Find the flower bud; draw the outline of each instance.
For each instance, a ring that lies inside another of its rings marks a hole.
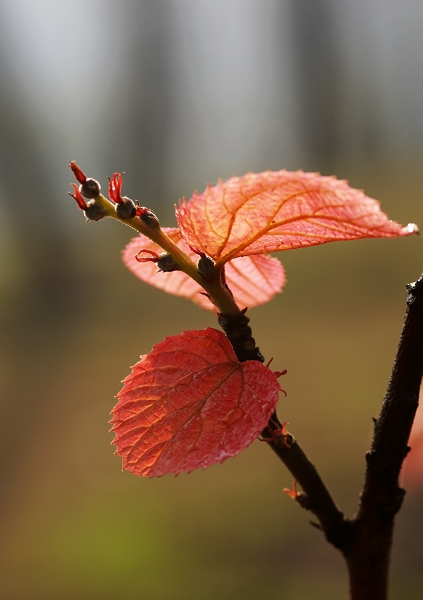
[[[120,202],[116,206],[116,213],[118,217],[124,220],[130,219],[136,216],[136,208],[134,202],[129,198],[125,196],[120,198]]]
[[[96,198],[100,194],[101,188],[99,182],[91,178],[87,178],[86,181],[81,184],[79,189],[82,195],[86,198],[91,199]]]
[[[71,184],[74,188],[74,193],[68,192],[69,196],[70,196],[75,199],[77,203],[79,208],[84,211],[86,210],[88,206],[85,200],[82,196],[77,185],[73,183]]]
[[[79,191],[82,196],[89,199],[92,199],[96,197],[100,194],[101,188],[99,182],[91,178],[87,178],[85,174],[76,163],[74,160],[69,163],[69,168],[72,170],[73,174],[80,185],[79,187]],[[74,185],[76,190],[75,184],[71,184]]]
[[[86,216],[87,220],[96,221],[98,221],[106,216],[107,216],[106,212],[102,206],[100,204],[93,202],[94,203],[89,203],[84,211]]]
[[[156,230],[160,229],[160,223],[157,217],[154,212],[149,209],[145,207],[137,207],[136,212],[142,222],[151,229]]]
[[[83,184],[86,180],[87,178],[85,174],[76,163],[75,161],[70,161],[69,166],[69,167],[72,171],[74,176],[78,182],[78,183]]]
[[[113,178],[108,177],[109,183],[108,188],[108,192],[110,199],[114,202],[118,204],[122,203],[121,191],[122,185],[122,180],[123,174],[118,173],[114,173]]]
[[[175,260],[171,255],[167,253],[159,254],[159,258],[157,262],[157,266],[160,272],[171,272],[176,271],[181,269]]]

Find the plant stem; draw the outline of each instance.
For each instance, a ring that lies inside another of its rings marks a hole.
[[[147,237],[159,246],[166,252],[171,255],[178,265],[180,271],[185,273],[202,287],[220,312],[232,317],[242,315],[241,311],[235,302],[231,293],[223,284],[221,275],[223,271],[224,265],[217,265],[210,277],[206,278],[199,272],[197,266],[193,260],[170,239],[160,227],[156,228],[149,227],[138,217],[123,219],[117,215],[115,205],[100,193],[95,199],[95,202],[103,208],[107,216],[115,219],[138,232]]]
[[[404,324],[393,368],[379,417],[375,422],[374,435],[370,449],[366,456],[367,464],[365,479],[358,512],[354,518],[348,520],[336,505],[318,472],[291,434],[285,432],[275,413],[262,433],[263,437],[299,483],[304,491],[299,493],[295,491],[291,494],[300,506],[312,512],[319,520],[318,526],[324,533],[328,541],[341,551],[346,561],[349,575],[351,600],[387,600],[389,565],[393,535],[395,514],[400,510],[405,493],[399,486],[398,480],[403,461],[409,450],[408,441],[418,402],[423,373],[423,274],[417,282],[407,286],[408,294]],[[225,315],[219,315],[219,321],[227,334],[240,361],[249,360],[244,347],[245,342],[254,341],[244,313],[243,319],[234,317],[228,320]],[[258,352],[256,360],[265,361],[256,347],[248,353]]]
[[[262,435],[272,449],[283,462],[294,477],[300,484],[304,492],[297,495],[295,499],[300,505],[313,513],[319,520],[319,526],[324,532],[326,537],[335,547],[340,548],[344,546],[350,534],[351,525],[336,505],[323,481],[315,468],[292,435],[288,433],[281,434],[282,426],[275,412],[262,434]],[[218,315],[218,320],[234,349],[236,356],[240,362],[253,359],[264,363],[264,358],[255,343],[249,323],[249,319],[243,310],[239,316]]]
[[[418,403],[419,393],[423,372],[423,274],[418,281],[407,286],[408,291],[407,306],[403,328],[394,364],[380,414],[375,424],[374,435],[370,449],[366,456],[367,466],[364,484],[359,509],[354,521],[354,534],[351,545],[343,550],[349,569],[351,600],[385,600],[387,596],[389,565],[394,526],[394,518],[401,507],[405,491],[399,487],[398,479],[403,461],[409,450],[408,441]]]
[[[328,542],[340,549],[349,543],[352,527],[351,523],[337,506],[317,470],[291,434],[287,433],[280,435],[274,435],[279,431],[275,427],[276,416],[274,416],[268,426],[262,433],[264,439],[268,440],[269,445],[276,454],[283,462],[295,479],[301,486],[303,493],[297,493],[294,498],[300,506],[312,512],[317,518],[319,522],[317,526],[323,531]],[[266,437],[270,434],[270,438]]]

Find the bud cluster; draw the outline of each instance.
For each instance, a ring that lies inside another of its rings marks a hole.
[[[90,220],[97,221],[106,216],[106,212],[102,206],[94,200],[101,194],[101,188],[99,182],[91,178],[87,178],[85,174],[74,161],[71,161],[69,165],[75,177],[80,185],[72,184],[74,188],[74,192],[68,194],[75,199],[80,209],[84,211],[87,219]],[[90,200],[90,202],[86,202],[85,198]]]
[[[139,206],[138,203],[127,197],[121,195],[123,174],[114,172],[113,176],[108,178],[108,194],[114,208],[114,213],[108,212],[103,204],[108,201],[101,194],[101,188],[99,182],[92,178],[88,178],[75,161],[71,161],[69,165],[76,179],[80,185],[72,184],[74,188],[74,192],[68,194],[75,199],[80,209],[83,210],[88,220],[92,220],[97,221],[106,216],[115,216],[119,219],[125,221],[138,217],[149,229],[156,230],[160,230],[160,224],[158,219],[154,213],[149,208]],[[85,199],[90,200],[87,203]]]

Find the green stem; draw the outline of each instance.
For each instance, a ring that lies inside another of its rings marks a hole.
[[[241,312],[228,289],[223,285],[221,275],[225,265],[220,265],[215,268],[210,276],[206,278],[200,274],[194,261],[173,242],[160,227],[154,229],[145,224],[138,216],[130,219],[122,219],[116,213],[115,204],[101,194],[95,198],[95,202],[101,205],[107,216],[115,219],[147,237],[162,248],[166,252],[171,255],[178,265],[179,269],[199,284],[204,290],[221,313],[228,315],[239,315]]]

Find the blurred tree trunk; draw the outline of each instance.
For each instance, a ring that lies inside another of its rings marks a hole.
[[[308,155],[318,157],[323,164],[333,161],[340,149],[340,132],[339,113],[341,84],[343,79],[340,55],[340,45],[337,39],[336,14],[331,0],[293,0],[290,5],[293,36],[293,76],[296,86],[302,119],[299,124],[304,145]]]
[[[116,159],[126,172],[129,181],[135,181],[140,204],[156,209],[163,199],[165,189],[167,153],[170,124],[172,120],[172,43],[173,39],[172,18],[174,10],[170,4],[158,2],[142,2],[131,7],[131,19],[137,26],[131,25],[132,33],[128,43],[127,70],[128,76],[121,102],[117,102],[113,121],[110,130],[110,139],[108,145],[108,163],[116,165]]]

